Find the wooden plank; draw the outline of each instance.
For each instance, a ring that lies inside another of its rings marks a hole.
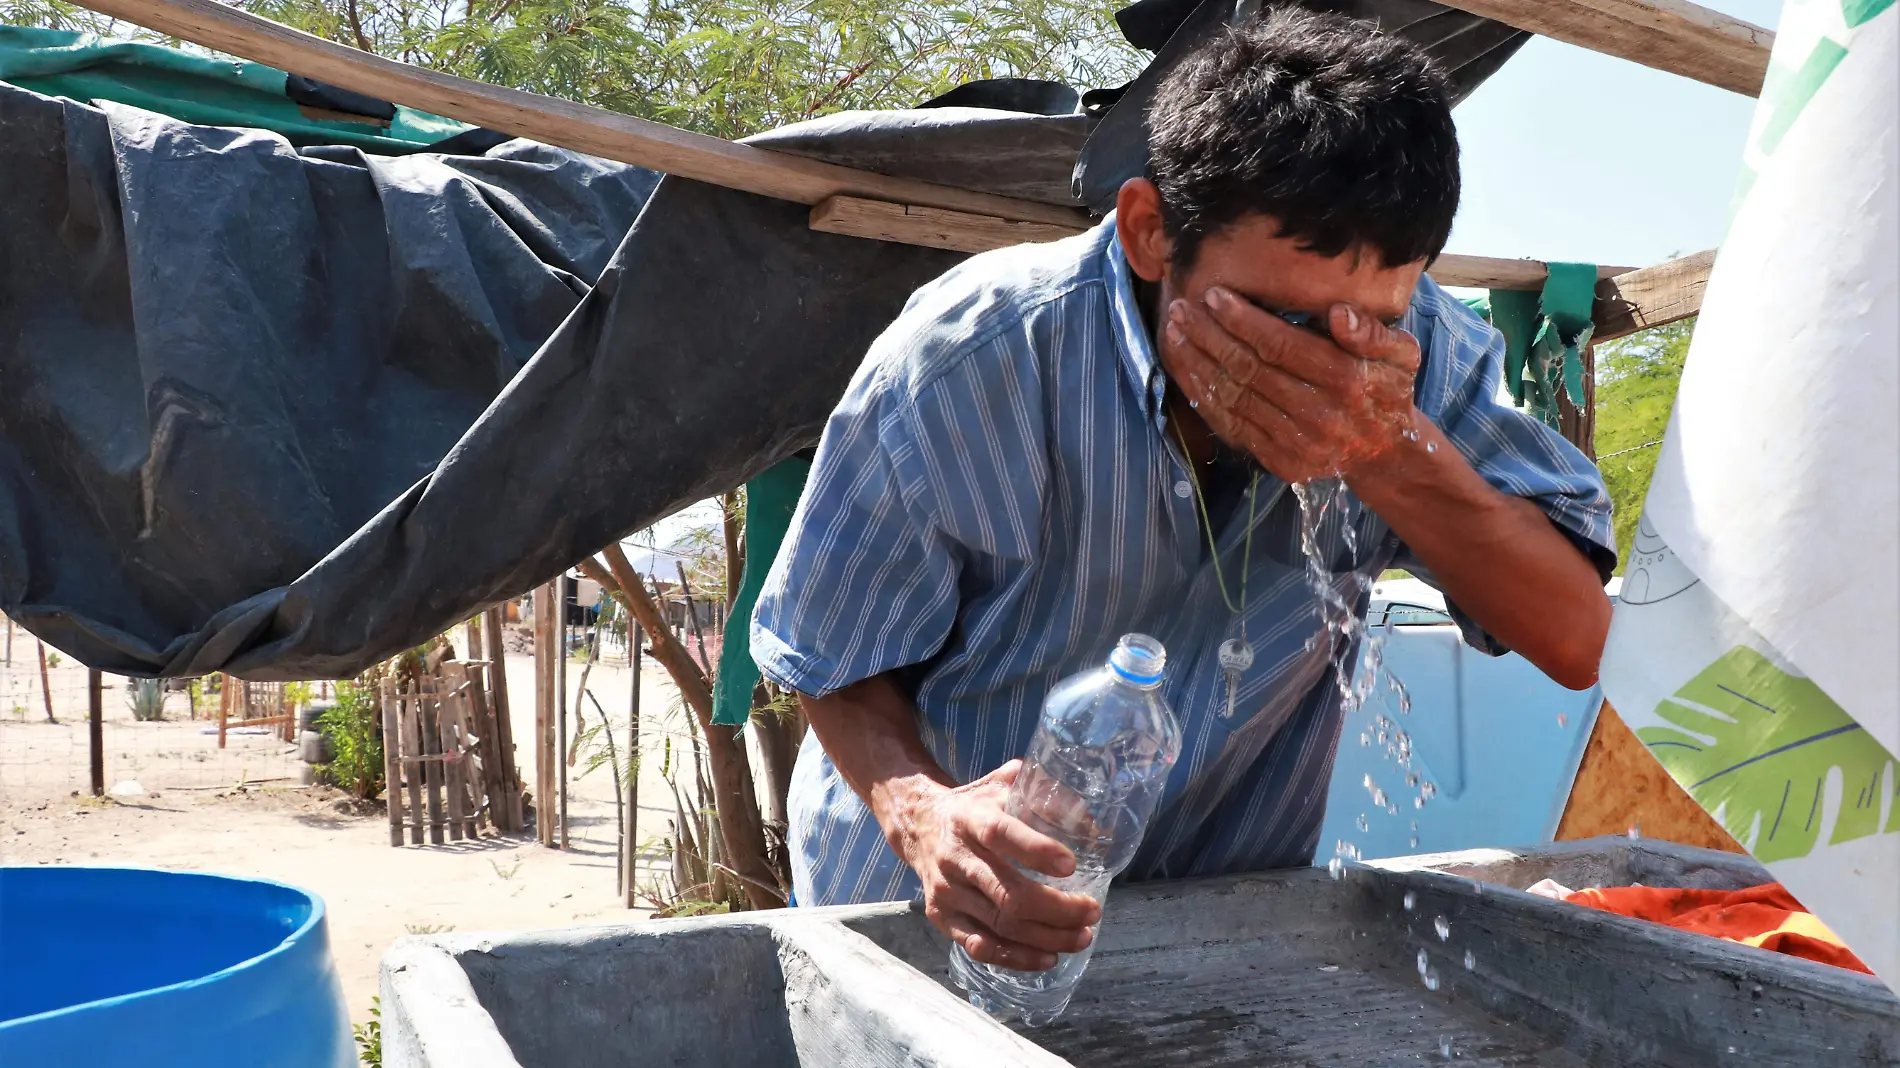
[[[88,0],[92,9],[190,42],[392,102],[580,152],[738,190],[811,205],[841,193],[1008,218],[1063,223],[1081,216],[1075,209],[885,176],[732,142],[593,107],[460,78],[382,58],[286,27],[214,0]]]
[[[105,792],[103,730],[103,689],[102,672],[97,669],[88,669],[88,737],[90,784],[92,797],[103,797]]]
[[[1449,5],[1521,29],[1753,97],[1760,94],[1774,38],[1772,31],[1684,0],[1445,0]]]
[[[429,678],[425,677],[418,681],[418,695],[415,703],[418,735],[418,753],[440,757],[441,752],[437,724],[437,701]],[[429,842],[433,845],[445,844],[445,816],[442,793],[444,776],[441,762],[437,760],[422,765],[422,774],[428,817]]]
[[[1717,821],[1679,786],[1607,702],[1602,707],[1580,765],[1555,838],[1564,841],[1635,832],[1643,837],[1732,852],[1745,852]]]
[[[1545,261],[1474,256],[1447,253],[1440,256],[1427,272],[1439,285],[1474,288],[1519,290],[1541,290],[1549,274]],[[1599,266],[1598,279],[1614,277],[1637,270],[1626,266]]]
[[[1595,324],[1593,340],[1598,343],[1619,338],[1638,331],[1668,324],[1698,314],[1716,254],[1715,249],[1702,252],[1599,282],[1592,316]]]
[[[407,690],[399,696],[402,742],[405,755],[414,756],[422,752],[418,718],[419,694]],[[411,766],[406,772],[411,838],[411,845],[423,845],[425,829],[424,809],[422,801],[422,771]]]
[[[521,784],[516,750],[513,738],[506,669],[506,613],[502,607],[488,609],[484,635],[489,659],[490,706],[494,714],[495,754],[499,764],[495,772],[500,782],[500,794],[491,800],[491,807],[497,814],[498,829],[506,833],[519,833],[524,822],[521,804]]]
[[[392,681],[384,680],[381,690],[383,741],[385,761],[385,793],[391,843],[392,847],[400,847],[403,843],[403,812],[401,782],[402,768],[398,710],[399,706]]]
[[[808,219],[811,230],[972,253],[1027,243],[1058,240],[1085,231],[1081,219],[1068,224],[1017,221],[993,216],[841,195],[828,198],[813,208]]]
[[[464,799],[463,770],[458,756],[458,741],[455,736],[453,708],[457,696],[442,691],[453,686],[438,685],[438,695],[433,703],[434,721],[431,725],[441,758],[438,773],[445,797],[447,836],[453,843],[464,839]],[[452,684],[453,678],[445,677],[442,682]]]
[[[534,732],[535,773],[534,796],[537,838],[543,846],[552,846],[555,811],[552,804],[553,762],[548,742],[551,735],[554,698],[555,661],[553,616],[555,609],[551,584],[544,584],[535,590],[533,603],[536,677]]]

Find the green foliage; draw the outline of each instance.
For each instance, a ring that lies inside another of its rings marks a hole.
[[[147,722],[162,720],[166,693],[163,681],[156,679],[133,679],[132,689],[128,697],[128,704],[136,721]]]
[[[1883,795],[1892,790],[1893,758],[1813,681],[1786,673],[1753,649],[1738,646],[1692,679],[1656,712],[1675,727],[1644,727],[1635,732],[1670,773],[1710,813],[1721,813],[1725,828],[1763,863],[1809,855],[1826,825],[1826,781],[1836,768],[1841,772],[1843,789],[1829,842],[1835,844],[1880,833]],[[1896,806],[1885,827],[1887,833],[1900,832],[1900,806]]]
[[[1694,324],[1692,318],[1608,343],[1597,348],[1596,445],[1599,464],[1615,508],[1615,533],[1620,563],[1627,557],[1673,405]]]
[[[370,1012],[370,1018],[366,1023],[352,1025],[352,1030],[359,1049],[359,1058],[364,1068],[382,1068],[383,1064],[380,1017],[380,997],[373,997]]]
[[[294,708],[301,708],[306,706],[314,700],[317,692],[315,685],[309,682],[300,681],[287,683],[283,686],[283,699],[286,706]]]
[[[383,743],[379,736],[380,716],[375,687],[344,682],[337,685],[337,705],[318,718],[318,728],[332,745],[336,758],[323,766],[323,772],[332,782],[361,799],[373,799],[384,787],[385,772]]]

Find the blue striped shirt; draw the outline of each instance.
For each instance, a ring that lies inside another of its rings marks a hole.
[[[1257,658],[1242,678],[1232,719],[1215,650],[1237,627],[1219,591],[1182,456],[1165,426],[1164,381],[1111,220],[1082,236],[977,255],[918,291],[868,354],[826,427],[805,494],[757,604],[750,641],[763,674],[801,693],[819,696],[880,673],[895,672],[917,701],[917,727],[928,750],[960,781],[971,781],[1026,751],[1045,694],[1058,679],[1101,663],[1119,635],[1136,630],[1160,639],[1169,653],[1165,694],[1184,727],[1180,759],[1127,879],[1178,877],[1311,864],[1342,716],[1316,599],[1306,582],[1297,500],[1284,482],[1263,472],[1252,490],[1255,530],[1244,613]],[[1422,346],[1416,402],[1493,486],[1537,504],[1596,556],[1613,552],[1609,500],[1598,473],[1579,451],[1537,421],[1497,403],[1502,337],[1427,278],[1401,324]],[[920,886],[812,736],[798,757],[789,808],[795,895],[802,906],[910,898]],[[1320,538],[1343,593],[1359,596],[1351,578],[1416,564],[1378,516],[1358,508],[1353,551],[1335,521]],[[1219,525],[1218,542],[1229,590],[1236,590],[1249,507],[1244,496]]]

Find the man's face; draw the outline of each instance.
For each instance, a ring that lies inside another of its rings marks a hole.
[[[1370,250],[1351,250],[1330,258],[1302,248],[1294,238],[1278,236],[1279,222],[1264,215],[1250,215],[1204,239],[1192,264],[1183,265],[1173,261],[1171,243],[1162,231],[1158,190],[1143,178],[1126,183],[1118,200],[1117,221],[1124,250],[1135,273],[1162,289],[1158,320],[1165,323],[1169,304],[1178,298],[1200,303],[1210,286],[1220,285],[1273,313],[1307,313],[1322,333],[1332,307],[1344,302],[1389,325],[1404,315],[1424,267],[1423,261],[1388,268]],[[1158,346],[1163,366],[1173,377],[1177,369],[1170,348],[1163,336]]]

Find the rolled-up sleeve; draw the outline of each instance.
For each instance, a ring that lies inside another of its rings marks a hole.
[[[862,371],[827,423],[808,483],[785,541],[768,575],[754,614],[750,638],[752,655],[765,677],[801,693],[819,697],[868,677],[928,659],[941,647],[956,618],[959,566],[954,546],[938,531],[927,485],[903,472],[915,467],[913,431],[901,390],[874,366]]]
[[[1419,405],[1481,476],[1497,490],[1535,503],[1592,563],[1606,582],[1616,566],[1611,500],[1598,469],[1580,450],[1541,422],[1499,401],[1504,349],[1503,336],[1427,279],[1414,310],[1431,321],[1426,329],[1414,331],[1428,336],[1428,348],[1418,390]],[[1469,645],[1494,656],[1509,651],[1448,600],[1448,605]],[[1402,544],[1392,565],[1436,586],[1429,568]]]

